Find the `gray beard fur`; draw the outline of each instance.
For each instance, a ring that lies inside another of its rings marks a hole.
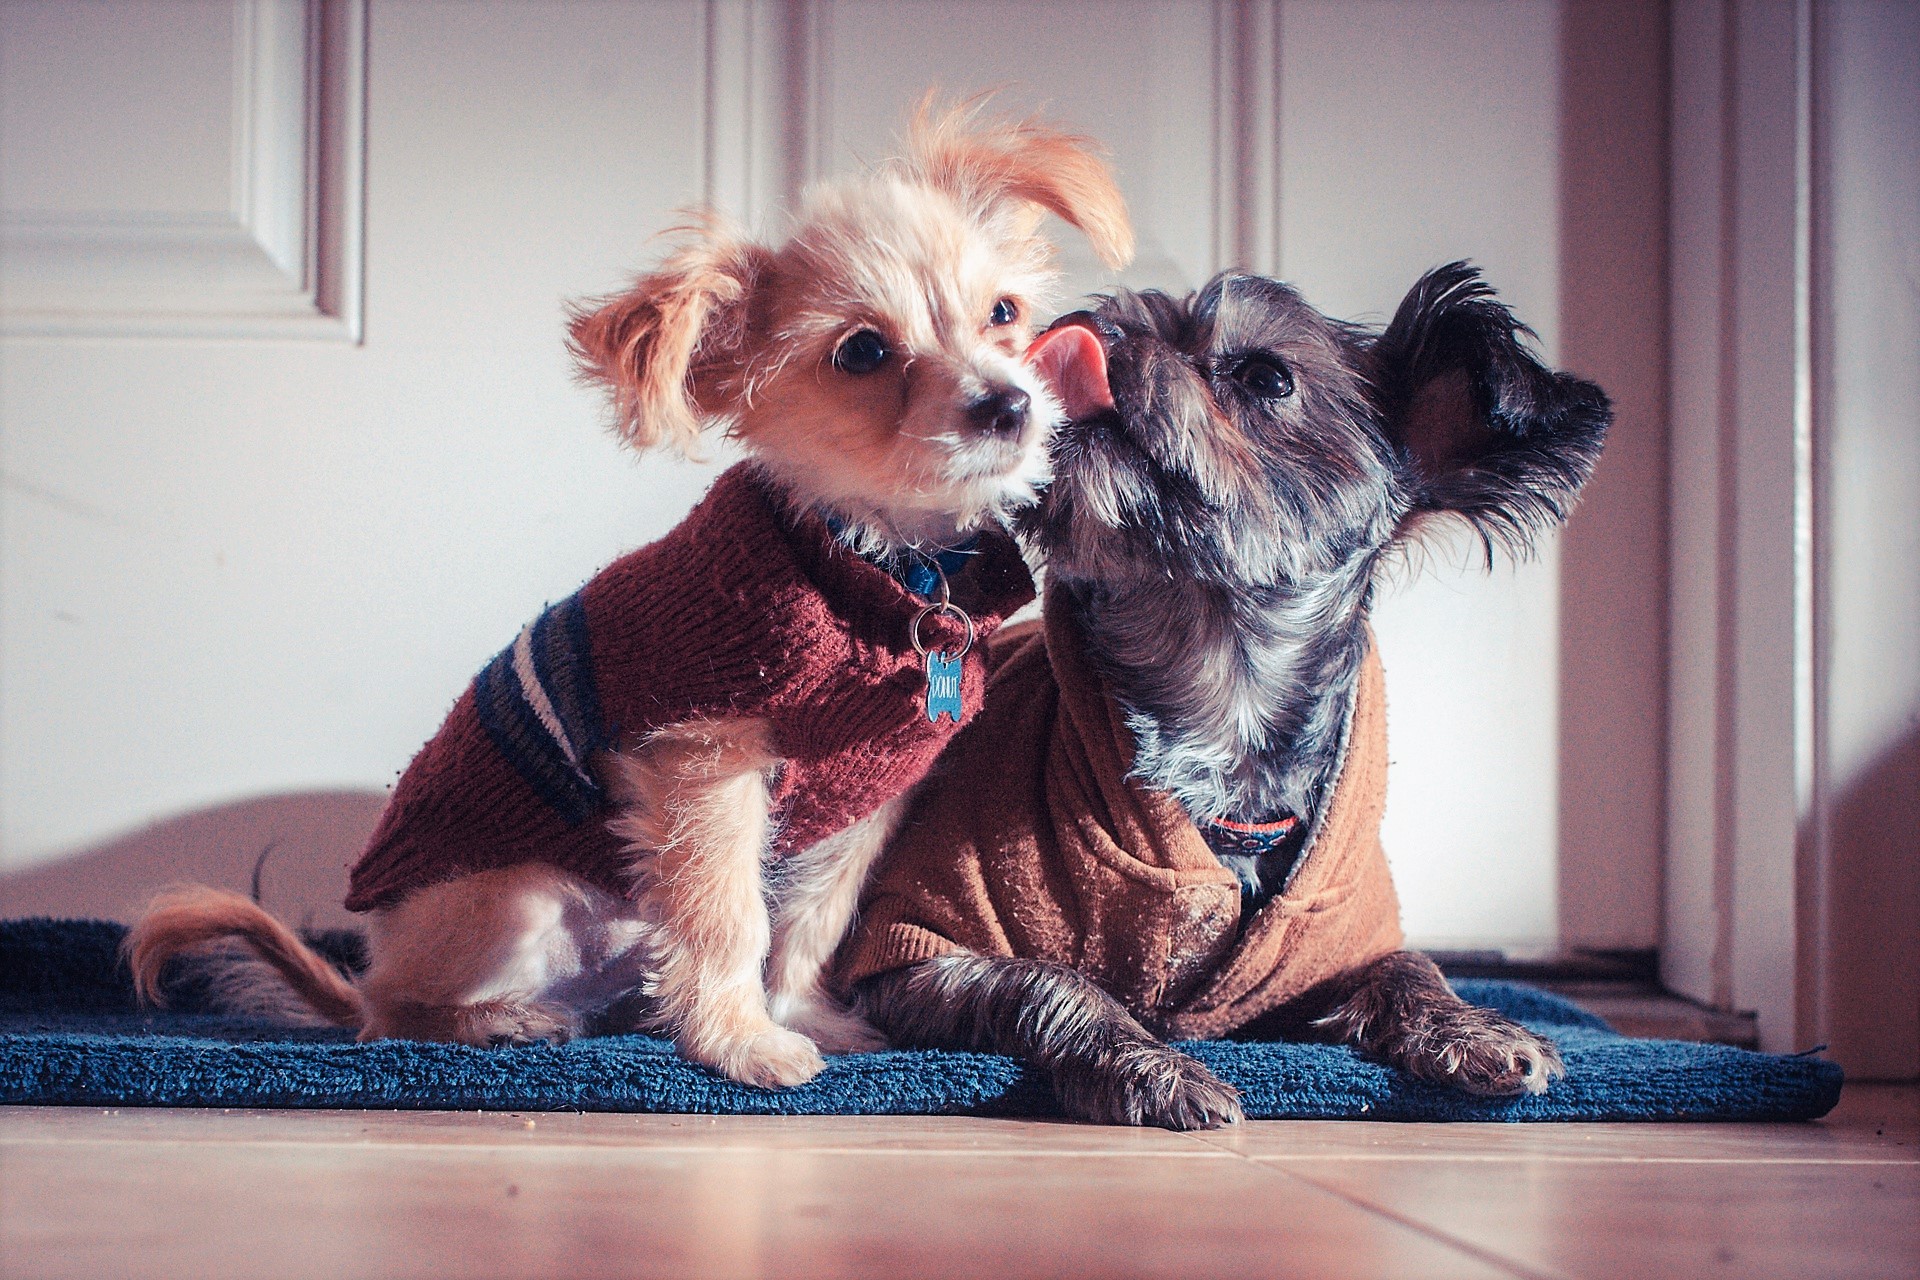
[[[1366,553],[1306,586],[1235,586],[1176,580],[1136,585],[1067,584],[1096,662],[1125,713],[1136,743],[1133,778],[1174,796],[1196,821],[1214,817],[1263,822],[1292,813],[1311,829],[1334,783],[1356,680],[1367,646],[1365,620],[1375,556]]]

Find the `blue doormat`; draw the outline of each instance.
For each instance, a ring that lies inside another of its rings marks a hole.
[[[492,1049],[397,1041],[356,1044],[347,1031],[290,1029],[211,1013],[192,991],[180,991],[164,1012],[138,1008],[117,951],[125,926],[100,921],[0,921],[0,1103],[249,1107],[532,1110],[754,1114],[1057,1115],[1046,1083],[1013,1059],[985,1053],[892,1051],[832,1058],[820,1077],[800,1088],[771,1092],[738,1085],[676,1057],[661,1040],[633,1035],[586,1037],[564,1045]],[[1719,1045],[1628,1039],[1566,1000],[1518,983],[1463,979],[1454,984],[1463,997],[1516,1018],[1558,1042],[1568,1071],[1544,1096],[1489,1101],[1420,1083],[1333,1045],[1195,1041],[1181,1046],[1239,1089],[1249,1118],[1334,1118],[1419,1121],[1792,1120],[1821,1117],[1838,1101],[1843,1075],[1838,1065],[1808,1055],[1772,1056]]]

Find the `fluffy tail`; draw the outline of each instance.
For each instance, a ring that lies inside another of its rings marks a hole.
[[[366,1021],[366,1004],[351,983],[295,933],[247,897],[210,887],[190,885],[164,890],[130,930],[123,944],[138,998],[158,1008],[166,1003],[160,980],[167,963],[181,952],[237,938],[259,955],[317,1015],[332,1024],[358,1030]]]

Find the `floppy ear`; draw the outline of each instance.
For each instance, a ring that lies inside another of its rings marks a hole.
[[[1452,514],[1465,520],[1482,538],[1490,560],[1496,540],[1518,555],[1529,551],[1534,534],[1566,518],[1592,471],[1613,413],[1607,396],[1597,385],[1543,367],[1520,338],[1533,336],[1494,295],[1475,267],[1457,261],[1427,273],[1406,296],[1389,327],[1372,345],[1372,371],[1386,430],[1400,456],[1402,477],[1413,503],[1412,523],[1425,514]]]
[[[569,346],[583,379],[603,383],[611,393],[617,431],[638,449],[666,444],[684,453],[694,452],[704,420],[727,412],[727,397],[714,371],[739,359],[746,348],[750,298],[767,253],[739,236],[715,214],[707,213],[672,231],[679,244],[656,271],[637,278],[627,292],[570,307]]]
[[[1132,261],[1134,238],[1124,201],[1104,154],[1091,139],[1062,131],[1034,119],[984,119],[979,101],[938,110],[931,95],[918,107],[908,132],[911,168],[928,184],[951,193],[964,204],[992,217],[1015,206],[1037,223],[1039,209],[1052,212],[1084,233],[1103,262],[1116,269]]]

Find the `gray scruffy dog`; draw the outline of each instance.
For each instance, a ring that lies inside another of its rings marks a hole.
[[[1255,825],[1289,814],[1298,834],[1257,852],[1221,856],[1242,880],[1247,916],[1280,890],[1329,802],[1369,637],[1367,615],[1382,567],[1435,519],[1463,520],[1485,543],[1521,554],[1567,514],[1597,459],[1611,412],[1599,387],[1544,367],[1521,341],[1528,333],[1470,266],[1458,262],[1426,274],[1382,332],[1327,319],[1282,282],[1226,273],[1183,301],[1157,292],[1120,293],[1059,322],[1089,328],[1104,349],[1109,390],[1065,394],[1076,420],[1055,438],[1053,487],[1025,530],[1045,556],[1057,607],[1068,607],[1134,737],[1134,779],[1173,796],[1202,828],[1222,814]],[[1191,1128],[1239,1120],[1235,1091],[1157,1038],[1112,995],[1074,968],[1029,957],[960,953],[919,960],[866,979],[859,991],[867,1014],[897,1045],[976,1048],[1020,1055],[1047,1072],[1069,1113],[1094,1120]],[[1541,1091],[1562,1068],[1554,1046],[1508,1020],[1461,1002],[1426,956],[1396,950],[1328,981],[1231,1034],[1343,1042],[1415,1076],[1489,1096]]]

